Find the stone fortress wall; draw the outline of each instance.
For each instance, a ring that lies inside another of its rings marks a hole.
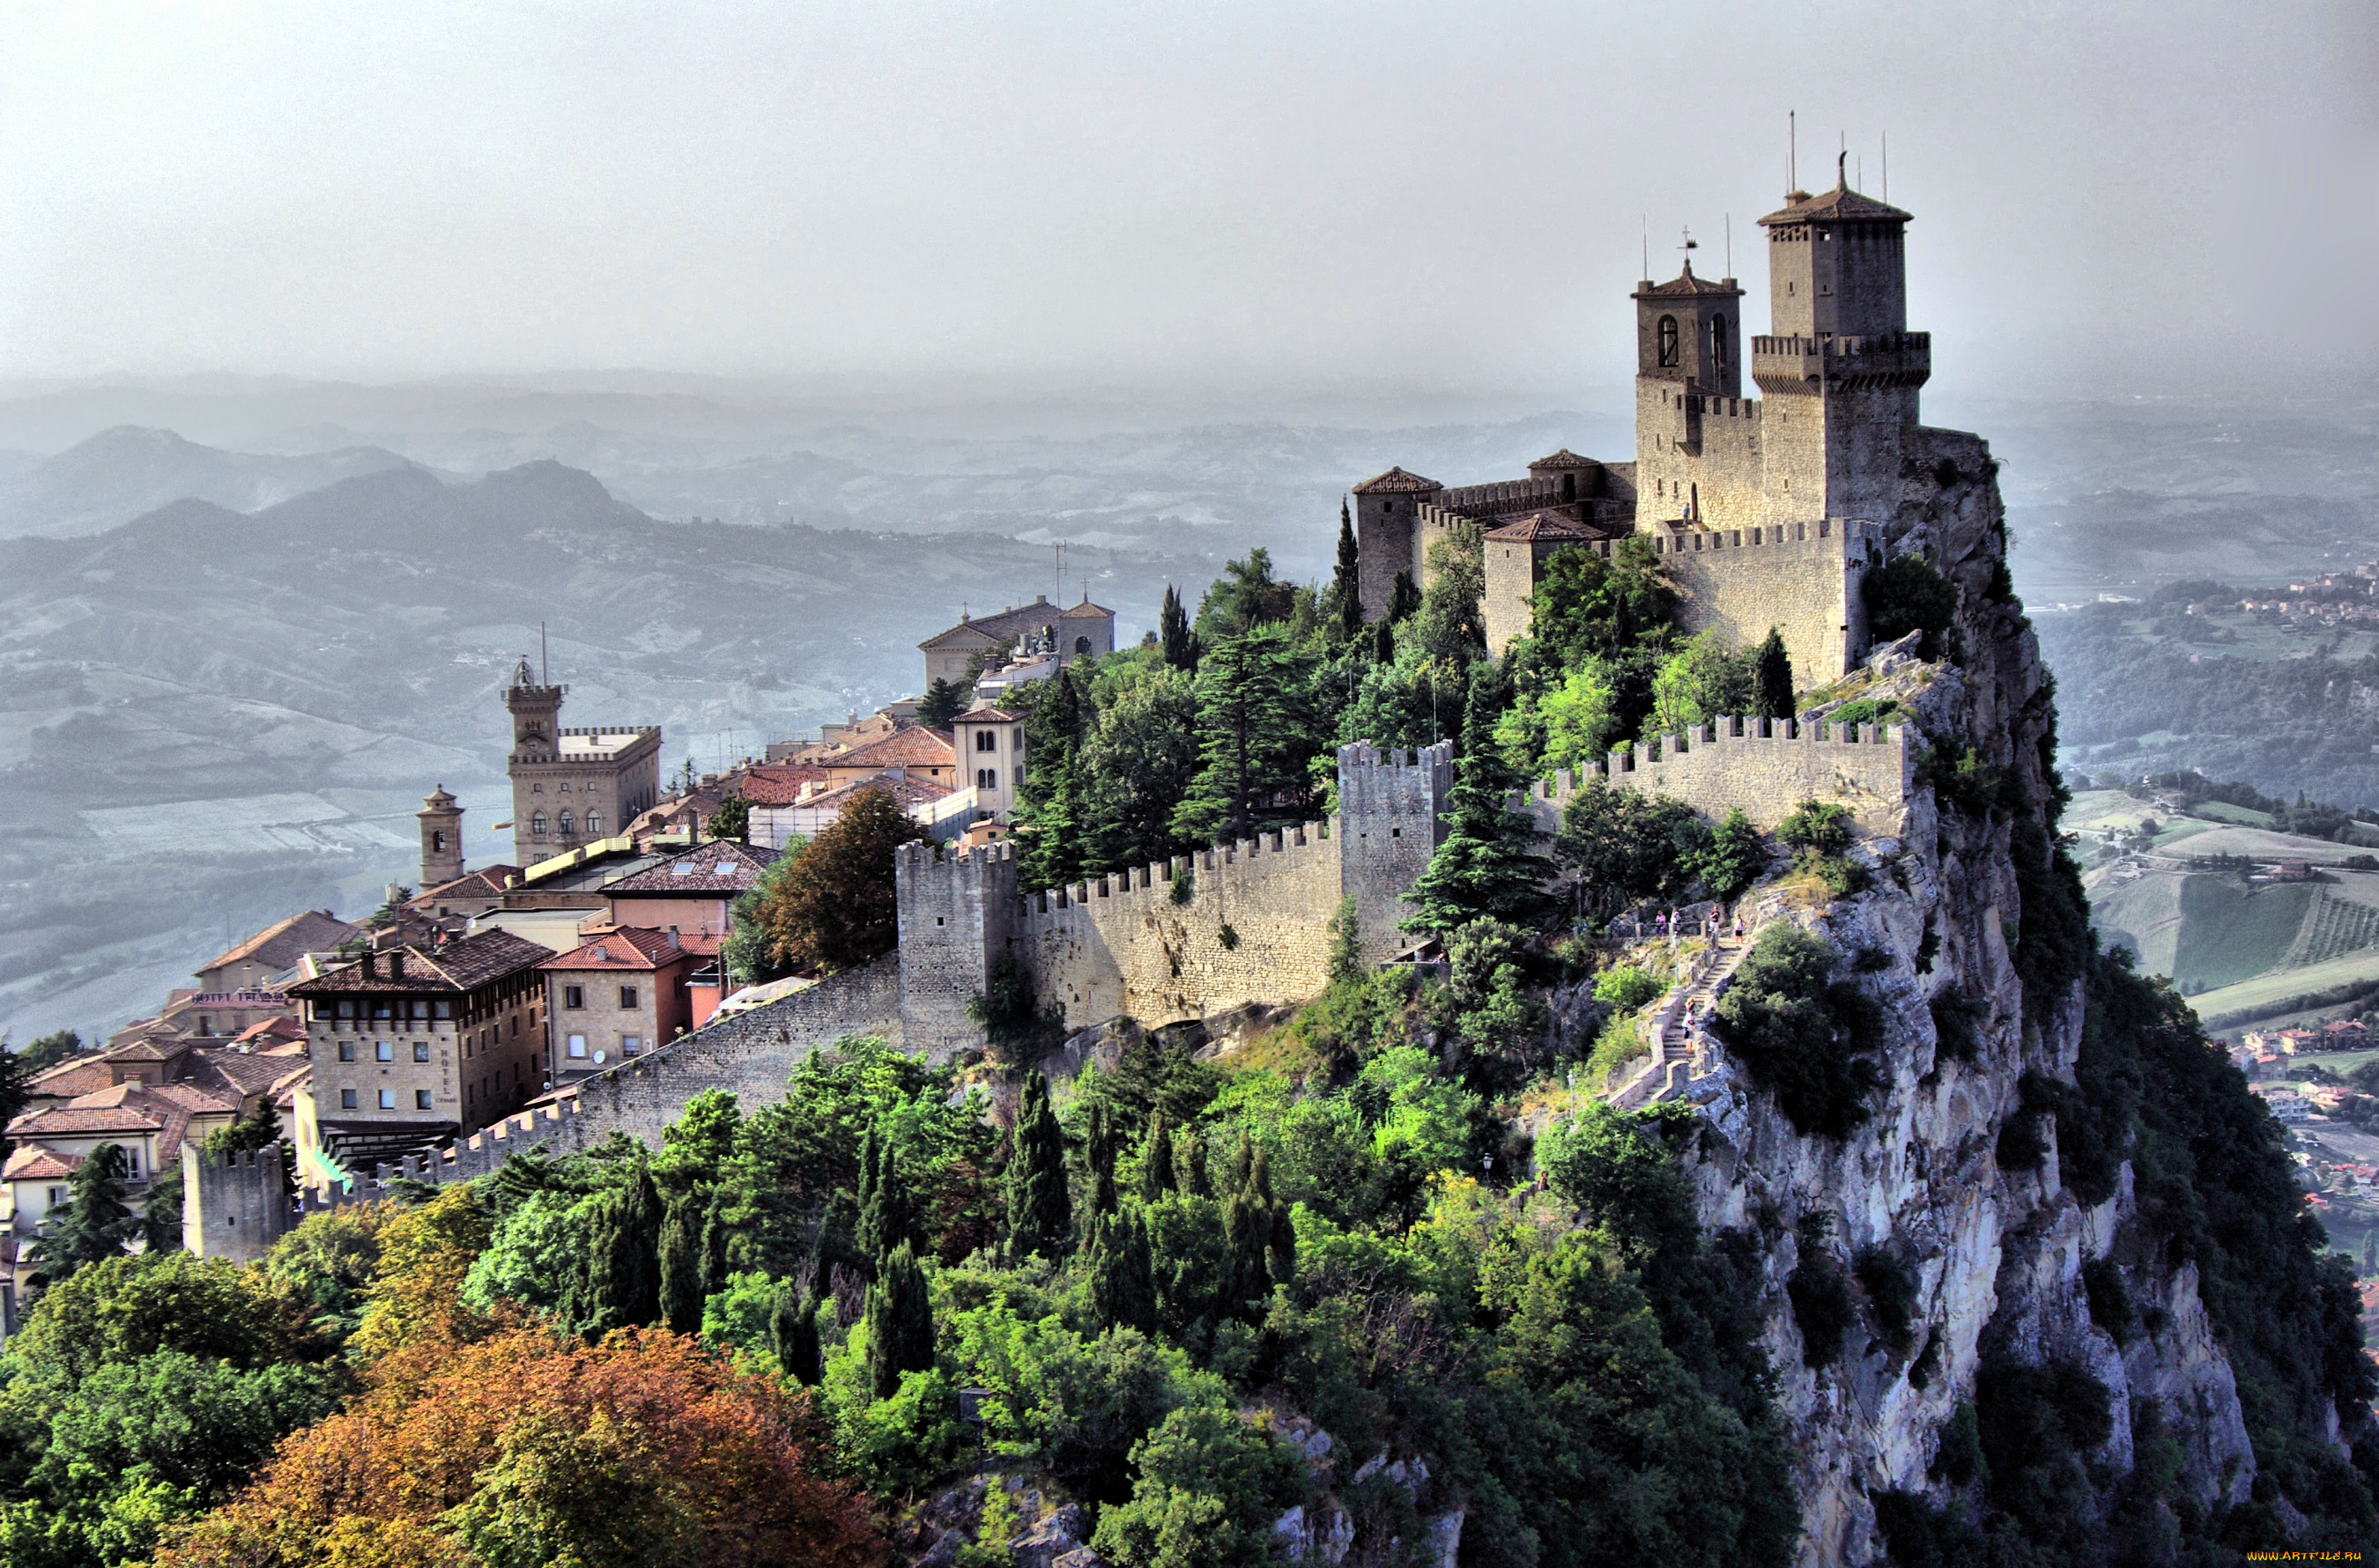
[[[1714,822],[1738,808],[1763,832],[1771,832],[1805,800],[1842,804],[1853,812],[1857,832],[1866,835],[1896,834],[1914,782],[1912,738],[1908,728],[1732,717],[1611,752],[1605,761],[1576,773],[1564,769],[1549,781],[1538,781],[1516,802],[1548,834],[1558,829],[1563,809],[1596,778],[1650,796],[1666,795],[1683,802]]]

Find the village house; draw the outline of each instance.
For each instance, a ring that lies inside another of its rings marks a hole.
[[[516,1109],[542,1089],[545,1078],[544,986],[539,968],[554,950],[505,930],[483,930],[429,949],[406,947],[369,954],[290,989],[306,1009],[311,1074],[295,1101],[301,1181],[316,1187],[481,1127]]]
[[[670,931],[615,926],[571,951],[548,959],[540,966],[546,990],[546,1012],[553,1043],[551,1080],[557,1088],[618,1061],[633,1058],[694,1028],[685,981],[703,955],[684,946]]]

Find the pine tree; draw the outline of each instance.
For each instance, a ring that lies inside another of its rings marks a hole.
[[[785,1373],[803,1384],[815,1387],[822,1381],[822,1365],[816,1322],[817,1298],[814,1289],[796,1289],[791,1282],[779,1282],[773,1304],[770,1327],[773,1348]]]
[[[1416,911],[1401,923],[1404,930],[1445,935],[1474,919],[1488,916],[1524,925],[1536,920],[1551,904],[1543,887],[1554,873],[1551,861],[1534,850],[1540,834],[1530,818],[1511,807],[1509,798],[1523,783],[1494,742],[1493,729],[1500,707],[1500,676],[1493,667],[1483,664],[1474,670],[1465,714],[1462,754],[1447,804],[1448,830],[1409,897]]]
[[[1089,1205],[1092,1215],[1111,1215],[1117,1212],[1119,1202],[1115,1173],[1118,1140],[1109,1110],[1103,1102],[1093,1102],[1089,1110],[1084,1150]]]
[[[1360,634],[1364,617],[1360,596],[1359,565],[1358,544],[1346,501],[1342,496],[1341,523],[1332,591],[1337,634],[1341,640],[1351,641]]]
[[[127,1160],[124,1149],[111,1142],[97,1146],[69,1176],[70,1197],[66,1204],[49,1212],[43,1233],[35,1243],[41,1282],[54,1285],[88,1264],[103,1261],[122,1253],[140,1231],[141,1222],[125,1202]]]
[[[1757,652],[1756,689],[1759,716],[1773,718],[1790,718],[1795,714],[1793,683],[1790,658],[1779,629],[1773,627]]]
[[[1008,1195],[1007,1251],[1015,1260],[1037,1253],[1055,1261],[1061,1256],[1072,1225],[1065,1164],[1063,1135],[1050,1106],[1046,1079],[1036,1069],[1027,1072],[1007,1173]]]
[[[935,1365],[935,1328],[928,1286],[912,1248],[903,1244],[888,1258],[878,1282],[870,1288],[867,1298],[867,1357],[874,1395],[880,1400],[898,1393],[902,1373],[929,1370]]]
[[[1200,769],[1173,818],[1174,830],[1189,842],[1206,843],[1248,838],[1262,819],[1304,809],[1311,787],[1306,761],[1311,750],[1305,695],[1310,686],[1308,660],[1275,631],[1224,637],[1202,654],[1196,679],[1200,733]]]
[[[668,1199],[658,1244],[658,1289],[661,1318],[671,1331],[686,1335],[700,1333],[704,1307],[702,1229],[707,1195],[689,1191]]]
[[[1163,1111],[1158,1110],[1152,1115],[1150,1131],[1143,1146],[1138,1176],[1138,1194],[1143,1202],[1152,1204],[1177,1188],[1174,1143]]]
[[[1198,641],[1177,589],[1167,584],[1160,611],[1160,635],[1165,660],[1170,667],[1186,671],[1195,671],[1199,659]]]

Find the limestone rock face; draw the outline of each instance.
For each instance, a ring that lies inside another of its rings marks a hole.
[[[1996,1150],[2027,1070],[2070,1080],[2082,1038],[2081,985],[2028,999],[2011,951],[2025,913],[2011,847],[2023,815],[2036,832],[2050,800],[2051,694],[2033,634],[2012,598],[1994,597],[2005,552],[2004,517],[1986,446],[1971,435],[1914,430],[1900,520],[1889,532],[1894,552],[1919,548],[1961,590],[1947,664],[1879,671],[1874,689],[1913,705],[1926,736],[1954,757],[1967,745],[2010,783],[1999,807],[1979,814],[1941,801],[1921,783],[1895,834],[1854,850],[1872,870],[1868,890],[1798,916],[1850,958],[1886,1016],[1885,1086],[1866,1122],[1842,1143],[1799,1137],[1770,1098],[1737,1081],[1709,1109],[1710,1129],[1686,1164],[1705,1225],[1763,1228],[1771,1306],[1767,1330],[1804,1513],[1805,1563],[1865,1562],[1882,1553],[1869,1494],[1890,1489],[1942,1494],[1927,1473],[1944,1424],[1973,1391],[1983,1354],[2078,1361],[2107,1385],[2115,1429],[2105,1457],[2128,1467],[2132,1399],[2153,1400],[2186,1453],[2188,1481],[2203,1500],[2244,1498],[2255,1470],[2229,1368],[2209,1329],[2192,1269],[2126,1263],[2129,1289],[2157,1327],[2117,1340],[2092,1321],[2082,1267],[2112,1250],[2131,1200],[2128,1166],[2115,1199],[2087,1209],[2061,1182],[2051,1122],[2043,1123],[2049,1152],[2037,1169],[2001,1169]],[[1825,1245],[1845,1263],[1867,1248],[1885,1248],[1908,1266],[1916,1285],[1915,1328],[1909,1345],[1888,1345],[1866,1316],[1833,1366],[1812,1371],[1783,1287],[1799,1262],[1803,1220],[1827,1215]],[[1931,1004],[1945,995],[1962,999],[1979,1043],[1970,1062],[1943,1052]]]

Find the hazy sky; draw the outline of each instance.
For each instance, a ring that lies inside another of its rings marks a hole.
[[[1911,209],[1911,324],[1936,332],[1937,390],[2030,395],[2223,386],[2301,368],[2371,383],[2379,237],[2379,9],[2349,4],[1756,5],[830,4],[76,4],[0,6],[0,379],[221,369],[371,378],[625,367],[795,378],[854,374],[1364,389],[1409,379],[1551,396],[1624,380],[1642,229],[1663,277],[1690,223],[1703,273],[1721,271],[1727,217],[1757,331],[1767,317],[1757,219],[1782,195],[1787,110],[1799,110],[1802,184],[1822,188],[1842,132],[1876,191],[1889,132],[1891,200]]]

